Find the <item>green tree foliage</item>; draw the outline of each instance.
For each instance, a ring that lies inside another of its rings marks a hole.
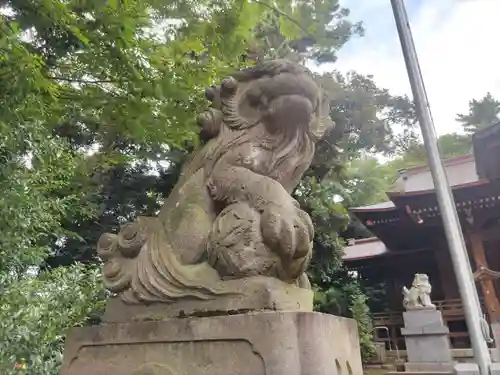
[[[270,11],[265,13],[265,15],[255,29],[255,38],[249,46],[248,51],[249,57],[256,60],[267,58],[286,58],[293,61],[321,63],[336,61],[336,52],[354,35],[362,35],[364,30],[361,23],[353,23],[348,20],[349,10],[341,7],[337,0],[328,0],[292,2],[285,0],[279,0],[275,3],[265,0],[258,0],[257,3],[268,7]]]
[[[99,292],[100,280],[100,272],[96,269],[76,265],[69,267],[61,267],[54,271],[42,273],[38,275],[26,275],[15,282],[10,283],[2,292],[0,300],[0,370],[2,374],[58,374],[60,365],[62,361],[62,353],[65,333],[69,328],[83,324],[93,315],[103,308],[103,299]]]
[[[19,1],[11,0],[6,3],[13,15],[4,17],[4,25],[17,28],[16,35],[26,40],[25,45],[31,56],[39,61],[39,73],[44,79],[59,83],[59,94],[56,98],[60,110],[55,113],[52,124],[64,136],[89,143],[97,143],[107,152],[111,153],[118,142],[131,141],[142,146],[156,146],[162,143],[174,145],[193,138],[194,125],[192,114],[205,104],[197,94],[217,78],[238,66],[238,56],[244,52],[247,38],[263,7],[243,1],[222,2],[217,6],[202,1],[191,5],[192,9],[168,19],[167,26],[161,23],[166,7],[154,8],[155,2],[134,0],[122,1]],[[210,59],[197,58],[202,54],[210,55]],[[189,4],[175,3],[182,8]],[[171,23],[182,23],[177,28]],[[157,22],[151,15],[157,15]]]
[[[100,176],[101,184],[99,190],[91,195],[91,202],[95,202],[96,208],[92,217],[83,217],[75,215],[66,218],[63,222],[63,227],[67,230],[78,233],[78,237],[72,237],[61,243],[53,243],[53,253],[45,260],[44,268],[52,268],[69,265],[76,261],[86,263],[99,263],[96,252],[96,244],[102,232],[117,231],[120,226],[132,221],[139,215],[154,215],[161,206],[161,199],[169,193],[177,179],[181,163],[173,163],[169,168],[139,160],[135,163],[119,164],[114,166]],[[170,161],[183,157],[185,153],[179,151],[177,156],[171,151]]]
[[[352,161],[348,165],[347,172],[346,185],[348,190],[345,199],[345,204],[349,207],[356,207],[375,204],[385,201],[388,197],[384,194],[392,188],[397,177],[397,172],[392,163],[381,163],[376,157],[370,156],[366,156]]]
[[[457,122],[463,127],[465,133],[451,133],[442,135],[438,139],[438,145],[441,157],[445,159],[472,153],[472,136],[476,131],[500,121],[500,101],[498,101],[488,92],[481,100],[472,99],[469,103],[469,112],[466,114],[457,114]],[[406,151],[392,163],[401,167],[407,167],[415,165],[428,163],[425,148],[422,142],[413,139]]]
[[[372,329],[373,327],[367,302],[367,298],[361,289],[357,276],[343,268],[339,268],[332,279],[325,279],[323,285],[317,285],[315,304],[315,308],[321,312],[345,316],[355,319],[358,323],[358,330],[362,355],[364,359],[368,359],[374,353],[374,349],[372,341]]]
[[[438,137],[438,145],[441,157],[445,159],[451,158],[472,153],[472,136],[467,134],[451,133]],[[405,168],[428,163],[427,156],[424,144],[420,141],[412,141],[409,145],[405,152],[395,158],[390,164],[395,168]]]
[[[372,76],[364,76],[352,71],[344,75],[338,72],[324,74],[320,78],[322,84],[327,90],[332,100],[331,115],[336,124],[335,131],[331,134],[329,139],[344,151],[343,155],[347,158],[359,157],[363,153],[379,153],[389,155],[406,148],[409,140],[413,139],[416,120],[413,103],[405,96],[392,96],[387,89],[377,87]]]
[[[393,155],[397,152],[406,148],[414,136],[415,118],[413,106],[407,97],[392,97],[388,91],[377,87],[370,76],[366,77],[353,72],[344,76],[337,72],[325,74],[318,77],[324,87],[329,93],[332,102],[331,115],[336,125],[334,131],[318,144],[312,167],[307,173],[296,193],[298,199],[311,215],[317,231],[315,239],[315,252],[316,256],[315,265],[321,264],[330,269],[334,268],[340,264],[342,241],[336,233],[345,229],[349,222],[347,208],[358,205],[375,203],[384,194],[379,190],[373,190],[375,184],[381,182],[377,178],[366,175],[366,173],[381,173],[382,169],[373,167],[377,160],[366,156],[378,154]],[[359,194],[365,194],[366,202],[362,203],[363,199]]]
[[[195,140],[195,115],[205,103],[201,94],[202,90],[242,64],[246,64],[251,46],[268,39],[259,37],[258,30],[275,30],[287,45],[312,32],[318,38],[326,33],[343,33],[340,41],[328,46],[332,54],[360,27],[345,21],[346,11],[341,9],[335,1],[294,3],[282,1],[278,5],[264,2],[231,1],[214,3],[205,1],[168,3],[155,1],[91,2],[69,1],[62,5],[55,1],[29,3],[12,0],[2,4],[10,7],[10,12],[4,23],[18,27],[17,35],[28,35],[26,44],[32,56],[40,61],[40,75],[56,84],[61,94],[55,97],[57,111],[48,124],[56,135],[67,139],[76,152],[91,148],[97,153],[86,161],[98,219],[71,217],[64,223],[65,227],[78,232],[80,239],[74,239],[56,247],[56,253],[47,262],[48,267],[71,263],[74,259],[89,262],[96,261],[93,245],[102,231],[115,231],[118,226],[138,213],[150,213],[157,209],[158,200],[175,181],[178,164],[184,155],[182,149]],[[168,160],[167,167],[150,166],[159,160]],[[320,47],[311,46],[305,52],[309,56]],[[303,17],[306,12],[314,10],[314,18]],[[56,18],[50,11],[57,9]]]
[[[40,75],[40,61],[32,57],[29,51],[17,37],[15,30],[11,25],[0,23],[0,73],[5,79],[0,95],[2,105],[0,109],[0,158],[0,184],[2,193],[0,197],[0,219],[3,235],[0,241],[0,271],[4,277],[3,280],[9,281],[9,275],[18,269],[21,276],[27,267],[39,265],[49,250],[49,243],[65,235],[60,226],[60,220],[68,210],[78,211],[82,216],[87,214],[86,208],[79,209],[78,205],[86,193],[72,184],[78,180],[82,160],[80,156],[73,153],[64,140],[50,137],[50,132],[40,124],[50,121],[53,115],[52,110],[56,103],[54,97],[58,95],[58,86]],[[70,186],[74,187],[72,191],[67,190]]]
[[[500,101],[496,100],[489,91],[484,97],[478,100],[472,99],[469,103],[469,112],[466,114],[457,114],[457,120],[463,127],[466,133],[470,135],[480,129],[490,125],[500,120]]]
[[[71,326],[82,324],[99,306],[102,290],[94,272],[79,265],[49,273],[39,274],[39,267],[51,251],[52,244],[77,235],[66,231],[61,224],[64,218],[74,214],[86,218],[91,212],[91,207],[82,204],[86,195],[82,181],[83,157],[72,150],[70,146],[64,139],[53,137],[51,131],[44,125],[51,122],[58,111],[58,97],[62,91],[60,86],[42,74],[43,61],[32,54],[29,47],[19,36],[19,26],[1,18],[0,23],[0,153],[0,226],[2,233],[0,240],[0,373],[5,374],[21,373],[25,367],[31,374],[56,374],[64,332]]]

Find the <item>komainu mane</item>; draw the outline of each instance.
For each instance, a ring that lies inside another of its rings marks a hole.
[[[103,271],[106,287],[128,304],[169,303],[182,299],[205,300],[218,296],[239,293],[233,281],[242,279],[250,282],[257,278],[271,278],[288,285],[292,284],[302,288],[310,288],[305,272],[311,258],[313,231],[311,219],[290,195],[313,159],[315,141],[322,137],[333,125],[329,118],[329,101],[314,81],[310,72],[301,66],[287,61],[278,60],[266,62],[239,72],[224,80],[220,86],[208,88],[205,95],[213,104],[199,119],[201,126],[200,136],[204,143],[184,166],[179,180],[157,217],[140,217],[134,222],[125,226],[118,234],[103,234],[98,243],[98,253],[105,263]]]

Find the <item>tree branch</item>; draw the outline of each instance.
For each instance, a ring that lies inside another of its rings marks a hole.
[[[292,17],[275,6],[260,0],[252,0],[256,3],[266,7],[284,17],[297,26],[303,32],[308,36],[315,40],[315,37],[311,34],[296,20]]]
[[[106,83],[115,83],[118,81],[108,80],[86,80],[82,79],[70,78],[59,76],[55,76],[45,75],[46,78],[58,81],[63,81],[75,83],[95,84]]]

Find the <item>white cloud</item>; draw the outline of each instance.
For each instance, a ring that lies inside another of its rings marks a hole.
[[[481,97],[488,91],[500,99],[500,50],[498,42],[500,38],[500,28],[497,23],[500,12],[500,0],[407,0],[407,8],[423,75],[437,131],[441,134],[459,130],[459,126],[455,121],[456,114],[467,112],[469,99]],[[378,85],[389,89],[396,94],[411,94],[406,71],[394,22],[390,0],[345,0],[340,4],[351,9],[351,19],[364,21],[366,28],[366,37],[353,39],[339,54],[339,59],[334,67],[341,71],[355,70],[365,74],[372,74]]]

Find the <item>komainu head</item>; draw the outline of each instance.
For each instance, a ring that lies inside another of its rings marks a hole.
[[[431,291],[431,284],[430,284],[428,275],[424,274],[422,274],[416,273],[418,274],[415,274],[412,286],[413,287],[423,292],[424,293],[430,293]]]
[[[199,116],[199,123],[201,127],[201,139],[205,142],[214,141],[218,144],[215,149],[228,149],[251,143],[254,150],[254,156],[245,155],[246,158],[254,158],[252,171],[276,179],[290,191],[310,165],[314,154],[314,143],[334,126],[329,116],[329,99],[315,81],[311,72],[302,66],[285,60],[274,60],[260,63],[255,66],[238,72],[223,80],[221,85],[208,88],[205,94],[212,104],[208,110]]]
[[[329,117],[329,100],[314,80],[311,72],[302,66],[285,60],[264,61],[255,66],[238,72],[223,80],[221,85],[208,88],[205,94],[208,100],[212,101],[212,108],[200,116],[199,121],[202,128],[202,139],[207,140],[218,135],[223,125],[234,130],[239,130],[262,124],[272,133],[282,131],[286,128],[295,127],[307,133],[315,140],[320,138],[334,125]]]

